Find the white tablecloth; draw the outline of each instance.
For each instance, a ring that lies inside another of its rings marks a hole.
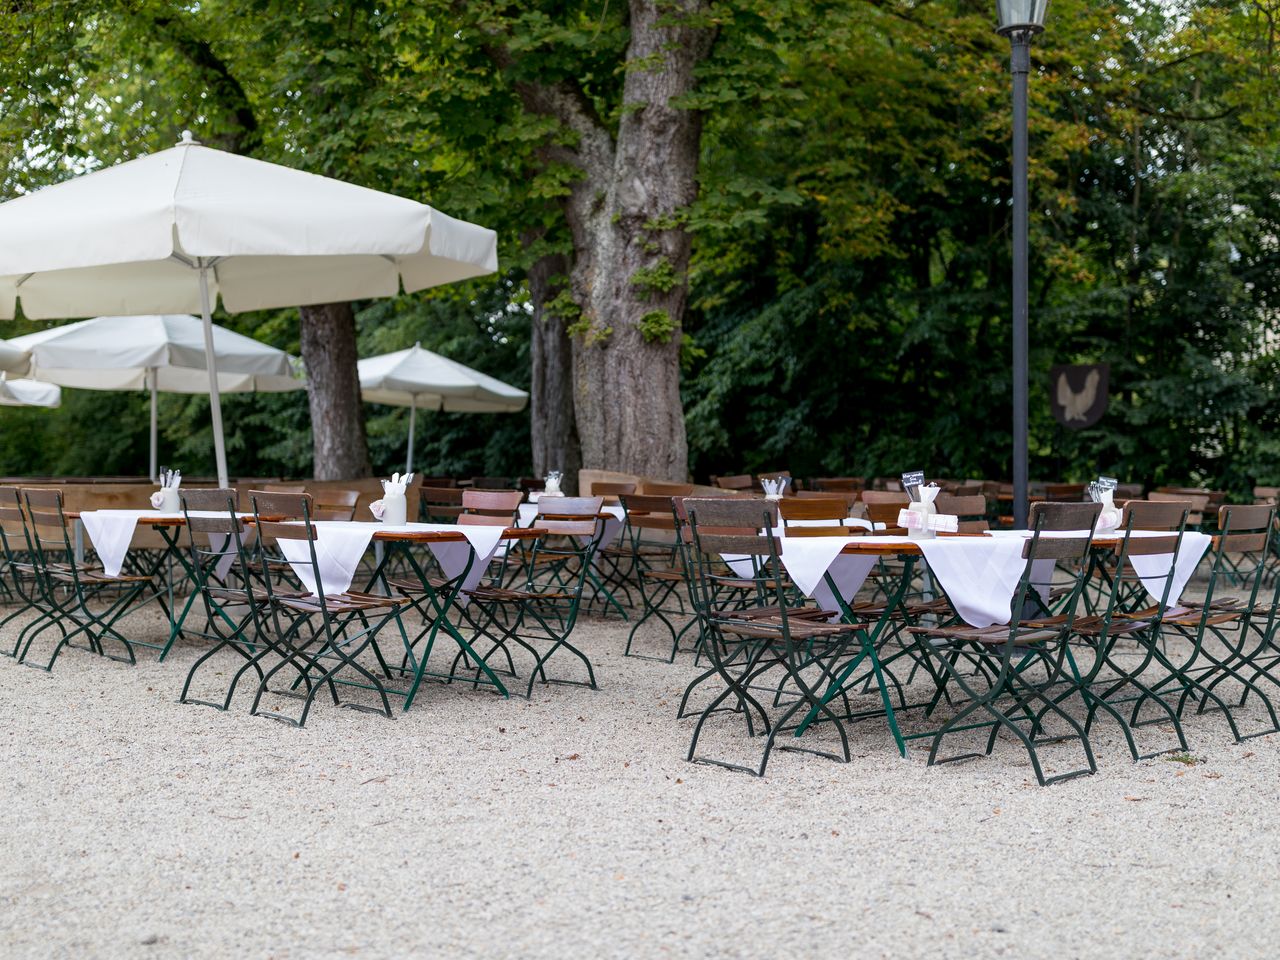
[[[853,599],[880,558],[877,554],[842,554],[843,547],[850,542],[884,544],[911,543],[905,536],[845,537],[803,537],[780,538],[781,560],[790,578],[805,595],[813,599],[824,609],[839,610],[836,593],[847,603]],[[721,558],[740,576],[749,577],[752,571],[751,558],[739,555],[725,555]],[[835,586],[835,593],[824,577],[828,572]]]
[[[316,558],[320,571],[320,580],[327,596],[347,591],[375,533],[449,532],[462,534],[467,541],[427,542],[446,577],[452,578],[461,574],[473,550],[477,556],[463,584],[463,589],[472,589],[484,574],[500,542],[504,527],[422,523],[396,525],[359,521],[315,521],[316,541]],[[314,569],[306,540],[278,540],[280,550],[305,588],[313,595],[317,590]]]
[[[155,510],[104,509],[85,511],[80,514],[80,520],[108,576],[119,576],[130,544],[135,534],[138,523],[171,522],[184,520],[184,515]],[[217,511],[193,511],[189,516],[212,518],[226,515]],[[214,544],[214,549],[221,549],[220,545]],[[217,537],[222,542],[225,537]],[[220,575],[225,576],[225,569]]]
[[[1176,605],[1195,570],[1212,543],[1211,535],[1195,531],[1185,531],[1182,536],[1175,565],[1173,554],[1157,554],[1128,556],[1128,562],[1141,581],[1153,603],[1159,603],[1163,597],[1167,580],[1172,573],[1173,581],[1169,588],[1168,606]],[[989,538],[1013,540],[1021,543],[1031,535],[1029,531],[989,531]],[[1136,538],[1169,537],[1175,535],[1165,531],[1134,530],[1130,536]],[[1072,535],[1050,533],[1042,536],[1055,536]],[[1123,536],[1123,531],[1113,534],[1118,538]],[[1083,530],[1073,535],[1083,535]]]
[[[347,591],[374,534],[383,528],[382,523],[357,521],[316,521],[312,523],[315,531],[316,564],[312,565],[309,545],[307,539],[277,539],[277,546],[301,583],[310,594],[316,594],[317,575],[326,595],[336,595]]]
[[[382,529],[391,532],[419,532],[426,531],[461,532],[466,538],[466,542],[429,542],[428,546],[445,576],[451,580],[462,573],[472,552],[476,557],[461,585],[461,590],[466,591],[473,589],[485,574],[489,565],[503,543],[502,537],[505,527],[496,525],[462,525],[431,523],[411,523],[398,526],[383,526]]]

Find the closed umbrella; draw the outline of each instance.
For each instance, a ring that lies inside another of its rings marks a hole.
[[[90,173],[0,204],[0,237],[16,239],[0,244],[0,319],[14,317],[19,300],[26,316],[34,319],[199,311],[202,316],[219,482],[227,481],[211,315],[217,297],[230,312],[395,295],[491,273],[497,269],[495,232],[446,216],[423,203],[201,146],[187,132],[176,147]]]
[[[360,360],[358,366],[362,397],[366,401],[410,408],[410,419],[406,472],[413,472],[413,452],[417,410],[486,413],[519,412],[529,402],[527,393],[462,364],[422,348],[416,343],[412,348]]]
[[[57,385],[22,379],[8,380],[5,375],[0,374],[0,406],[30,406],[52,408],[60,407],[61,399],[61,389]]]
[[[115,391],[149,390],[151,399],[150,420],[150,473],[153,480],[157,475],[157,391],[200,395],[210,390],[202,320],[186,315],[100,317],[50,328],[12,339],[11,346],[29,353],[30,376],[36,380],[73,388]],[[305,388],[305,382],[294,374],[295,362],[286,352],[216,325],[212,327],[213,350],[218,367],[217,378],[219,392],[281,392]]]

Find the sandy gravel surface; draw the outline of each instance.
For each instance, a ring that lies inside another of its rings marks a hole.
[[[596,665],[602,689],[539,688],[530,702],[434,685],[394,721],[319,704],[304,731],[247,715],[243,699],[228,714],[174,702],[197,645],[179,645],[169,662],[128,667],[72,650],[49,675],[0,660],[0,797],[0,957],[55,957],[952,957],[1265,958],[1279,953],[1280,736],[1233,744],[1220,717],[1188,720],[1194,766],[1159,758],[1133,765],[1118,736],[1097,735],[1100,774],[1045,789],[1037,787],[1021,749],[1002,745],[993,758],[936,768],[897,758],[888,735],[874,722],[855,727],[855,760],[846,766],[802,754],[776,754],[765,780],[683,762],[691,723],[674,719],[675,705],[694,668],[686,656],[673,665],[621,658],[625,629],[592,620],[577,633]],[[749,762],[757,748],[726,727],[708,743]]]

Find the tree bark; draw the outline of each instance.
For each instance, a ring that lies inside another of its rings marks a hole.
[[[569,269],[568,259],[562,255],[548,255],[537,260],[529,270],[528,279],[534,310],[531,341],[531,441],[534,472],[540,477],[550,470],[563,470],[565,493],[576,493],[578,471],[582,465],[582,455],[574,417],[572,344],[563,318],[546,310],[546,304],[559,293]]]
[[[301,353],[306,368],[313,440],[313,475],[315,480],[346,480],[371,476],[364,415],[356,363],[358,357],[354,313],[349,302],[300,307]]]
[[[562,204],[575,246],[569,285],[581,315],[568,328],[574,337],[574,410],[584,466],[683,481],[687,476],[687,442],[679,387],[683,313],[686,303],[690,240],[680,217],[696,198],[701,117],[671,101],[693,91],[697,65],[710,54],[715,32],[700,21],[706,0],[631,0],[621,121],[615,138],[581,90],[569,83],[516,85],[527,110],[560,119],[578,138],[574,147],[548,146],[543,151],[544,160],[573,164],[583,172]]]

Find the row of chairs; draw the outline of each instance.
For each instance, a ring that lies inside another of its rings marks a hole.
[[[595,687],[593,665],[570,639],[600,533],[600,498],[562,498],[543,507],[521,551],[502,551],[494,575],[477,578],[457,603],[472,563],[450,572],[415,553],[413,543],[391,543],[365,588],[326,592],[316,542],[324,540],[323,512],[306,492],[249,491],[252,523],[242,513],[235,489],[183,491],[188,550],[179,556],[203,604],[204,626],[189,632],[212,643],[189,670],[180,699],[228,710],[239,684],[249,674],[258,680],[251,712],[303,725],[317,696],[327,691],[335,703],[391,714],[388,696],[401,695],[407,710],[425,676],[432,645],[443,634],[458,642],[458,654],[438,679],[490,685],[506,693],[521,650],[531,655],[525,695],[539,682],[576,682]],[[71,524],[63,511],[60,491],[0,487],[0,530],[5,598],[16,606],[0,624],[27,616],[9,655],[49,671],[69,646],[134,663],[140,640],[120,622],[149,596],[160,597],[156,571],[110,577],[99,567],[76,561]],[[458,523],[500,526],[508,537],[521,494],[469,491]],[[303,700],[300,716],[290,717],[265,703],[293,696]],[[379,645],[378,636],[393,625],[402,643],[390,654]],[[576,657],[580,669],[553,676],[548,661]],[[396,546],[416,576],[391,575]],[[32,657],[33,643],[51,634],[53,647],[47,658]],[[303,589],[295,571],[310,569],[309,589]],[[366,691],[362,696],[339,698],[338,689]]]
[[[642,623],[665,627],[672,660],[681,641],[692,633],[697,657],[711,663],[687,691],[679,715],[697,715],[689,758],[699,760],[698,741],[709,718],[724,713],[767,739],[755,773],[763,773],[773,748],[803,746],[781,733],[834,724],[841,744],[835,755],[848,759],[847,722],[872,716],[886,718],[902,753],[911,739],[930,739],[930,762],[945,762],[943,743],[976,730],[988,736],[986,754],[1003,733],[1025,746],[1038,782],[1047,783],[1097,769],[1088,732],[1101,717],[1117,723],[1135,760],[1152,754],[1139,749],[1139,730],[1163,724],[1175,732],[1162,750],[1188,749],[1181,719],[1188,710],[1221,712],[1237,738],[1274,731],[1277,596],[1259,594],[1276,547],[1272,506],[1224,505],[1217,512],[1205,599],[1172,607],[1168,594],[1152,605],[1132,564],[1135,558],[1179,553],[1184,534],[1195,529],[1192,501],[1157,498],[1129,503],[1114,545],[1095,549],[1089,537],[1062,534],[1093,529],[1099,509],[1096,504],[1035,503],[1022,580],[1011,604],[1010,626],[978,631],[958,621],[945,596],[906,602],[895,610],[888,597],[919,595],[891,582],[913,571],[880,563],[870,596],[838,611],[819,610],[796,592],[779,560],[784,544],[773,531],[849,534],[832,505],[810,508],[802,498],[775,503],[743,498],[671,498],[624,494],[628,542],[645,612],[627,640],[630,656]],[[1064,774],[1047,773],[1038,755],[1045,744],[1078,741],[1086,762]],[[928,678],[930,693],[916,712],[927,719],[952,715],[921,732],[899,731],[897,713],[916,715],[907,700],[911,679]],[[1040,601],[1031,572],[1046,563],[1058,571],[1059,583]],[[719,694],[697,710],[687,707],[697,687],[720,680]],[[720,556],[727,553],[756,558],[753,575],[726,568]],[[880,698],[877,707],[854,709],[848,701],[859,684]],[[1245,730],[1244,703],[1258,704],[1264,717],[1261,731]],[[834,524],[795,529],[793,522],[829,519]],[[1231,585],[1244,585],[1245,597],[1223,596]],[[843,673],[838,693],[824,696]],[[770,705],[784,709],[770,720]],[[838,612],[844,623],[827,622]]]

